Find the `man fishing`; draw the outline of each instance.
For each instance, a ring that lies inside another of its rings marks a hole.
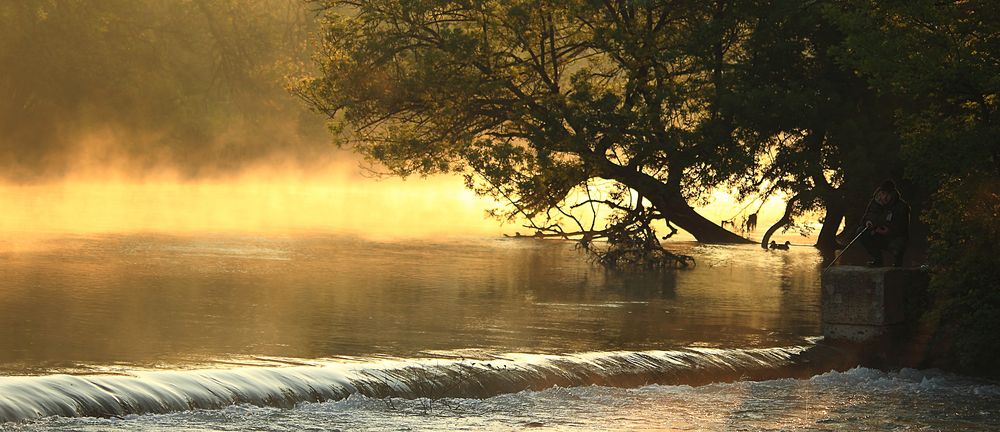
[[[868,262],[869,266],[877,267],[883,265],[883,251],[888,251],[892,254],[894,266],[898,267],[902,265],[902,261],[909,238],[909,226],[910,208],[908,204],[900,198],[900,194],[891,180],[885,180],[875,192],[872,199],[868,205],[858,231],[865,230],[861,237],[861,242],[873,260]]]

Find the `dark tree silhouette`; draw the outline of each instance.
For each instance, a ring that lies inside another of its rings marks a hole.
[[[477,2],[329,1],[314,2],[326,9],[318,73],[299,82],[294,91],[316,109],[328,115],[346,143],[399,175],[462,172],[472,189],[510,204],[496,213],[501,218],[526,217],[532,227],[543,232],[583,238],[623,238],[659,220],[680,227],[704,242],[748,242],[699,215],[687,201],[699,197],[753,160],[745,150],[735,145],[713,105],[721,92],[725,61],[739,36],[731,24],[731,9],[723,2]],[[594,214],[612,215],[605,226],[598,226]]]

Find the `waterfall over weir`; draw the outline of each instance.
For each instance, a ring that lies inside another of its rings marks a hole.
[[[253,367],[184,371],[144,371],[124,375],[65,375],[0,377],[0,421],[18,421],[57,415],[67,417],[92,416],[121,416],[129,414],[162,413],[195,409],[214,409],[234,404],[291,407],[298,403],[342,399],[354,393],[371,397],[432,398],[455,397],[478,398],[530,389],[538,390],[556,385],[566,387],[595,384],[622,387],[649,384],[693,384],[780,376],[780,369],[794,365],[807,346],[755,349],[729,349],[690,348],[672,351],[598,352],[562,355],[512,354],[490,360],[446,359],[389,360],[364,363],[325,362],[307,366],[273,367]]]

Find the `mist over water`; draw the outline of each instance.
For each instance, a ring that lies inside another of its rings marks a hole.
[[[367,179],[354,174],[360,170],[354,161],[349,160],[320,171],[309,172],[283,167],[253,169],[223,179],[187,181],[169,176],[138,181],[134,179],[81,178],[74,181],[24,185],[0,185],[0,200],[5,210],[0,216],[0,238],[27,248],[38,238],[52,240],[64,236],[140,233],[167,235],[283,235],[313,232],[328,233],[333,232],[375,239],[429,238],[475,236],[498,236],[503,227],[496,221],[484,218],[484,211],[492,204],[464,189],[460,179],[440,177],[420,179]]]

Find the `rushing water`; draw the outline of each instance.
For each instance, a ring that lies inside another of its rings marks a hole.
[[[770,253],[751,246],[673,245],[699,260],[694,270],[641,275],[616,274],[596,268],[568,243],[513,239],[391,243],[321,235],[276,238],[135,236],[64,238],[26,245],[0,242],[0,418],[4,428],[64,430],[199,429],[327,430],[332,429],[505,430],[536,426],[594,429],[954,429],[999,427],[1000,386],[931,371],[880,372],[866,369],[801,375],[800,356],[819,334],[819,255],[809,246]]]

